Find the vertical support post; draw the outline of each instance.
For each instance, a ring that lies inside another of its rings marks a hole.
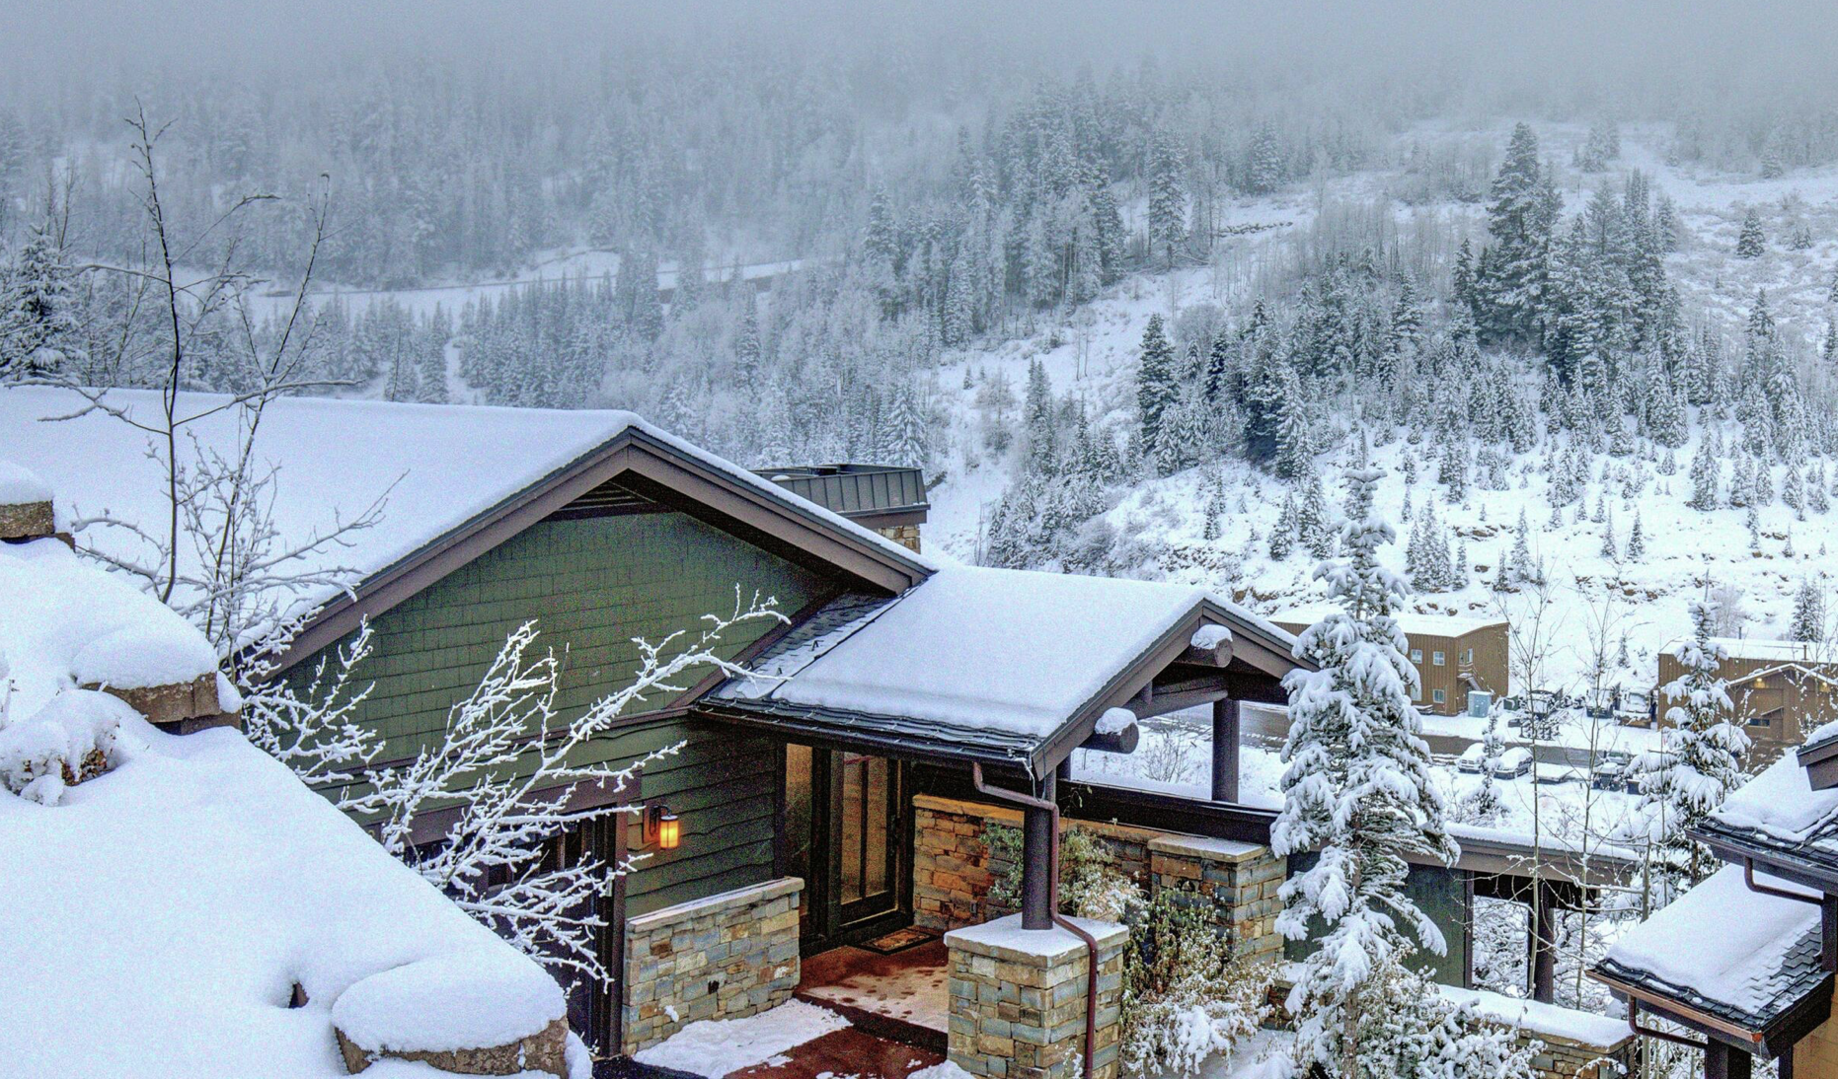
[[[1531,952],[1532,995],[1535,1002],[1554,1003],[1556,944],[1556,889],[1544,880],[1534,882],[1535,892],[1532,921]]]
[[[1753,1058],[1747,1053],[1721,1042],[1710,1040],[1706,1048],[1704,1069],[1705,1079],[1751,1079]]]
[[[1030,806],[1024,810],[1023,833],[1022,919],[1023,929],[1044,930],[1053,928],[1053,896],[1054,848],[1056,840],[1052,810]],[[1056,775],[1049,773],[1035,784],[1035,798],[1050,802],[1056,800]]]
[[[1240,743],[1240,705],[1236,699],[1220,699],[1212,704],[1212,772],[1211,799],[1217,802],[1237,803],[1239,799],[1240,773],[1239,749]]]

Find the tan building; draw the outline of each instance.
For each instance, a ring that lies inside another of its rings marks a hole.
[[[1838,680],[1838,658],[1829,647],[1816,643],[1759,639],[1716,638],[1726,655],[1720,669],[1738,719],[1742,720],[1754,745],[1755,758],[1765,762],[1777,758],[1786,748],[1799,745],[1813,729],[1838,716],[1838,698],[1834,697],[1833,682]],[[1657,685],[1654,695],[1656,718],[1662,723],[1675,701],[1664,690],[1685,673],[1676,655],[1676,644],[1663,650],[1658,661]]]
[[[1420,614],[1404,612],[1394,616],[1408,639],[1408,656],[1420,675],[1416,702],[1422,710],[1439,715],[1459,715],[1468,712],[1471,692],[1487,693],[1496,699],[1509,694],[1509,628],[1507,620]],[[1271,619],[1280,627],[1297,634],[1329,612],[1327,608],[1309,608],[1280,612]]]

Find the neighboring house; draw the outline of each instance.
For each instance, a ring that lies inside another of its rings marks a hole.
[[[1705,1079],[1748,1079],[1754,1058],[1775,1059],[1782,1079],[1830,1079],[1838,1074],[1838,1021],[1833,1021],[1833,971],[1838,968],[1838,730],[1830,730],[1773,764],[1728,799],[1693,835],[1729,864],[1624,935],[1589,973],[1628,1001],[1630,1025],[1639,1025],[1642,1012],[1681,1024],[1705,1050]]]
[[[1421,710],[1440,715],[1463,715],[1471,710],[1471,694],[1487,694],[1472,700],[1479,707],[1509,694],[1509,625],[1505,619],[1472,618],[1400,612],[1393,616],[1408,639],[1407,653],[1421,680],[1415,700]],[[1320,619],[1327,612],[1311,608],[1280,612],[1272,621],[1293,633],[1298,633]]]
[[[1789,748],[1800,745],[1813,730],[1838,716],[1838,702],[1833,689],[1838,683],[1838,657],[1828,645],[1795,641],[1717,638],[1713,642],[1724,650],[1726,656],[1717,673],[1726,683],[1736,716],[1752,740],[1754,758],[1764,762],[1776,759]],[[1654,696],[1656,720],[1664,724],[1667,711],[1677,703],[1664,689],[1684,674],[1673,647],[1659,655],[1657,681]]]
[[[291,399],[269,406],[262,451],[279,469],[274,513],[296,532],[360,511],[387,488],[385,517],[328,557],[353,568],[351,587],[304,595],[314,611],[283,660],[301,673],[368,621],[376,650],[359,676],[375,685],[358,718],[388,736],[387,758],[407,758],[438,731],[513,627],[533,618],[565,659],[559,705],[565,715],[628,684],[638,657],[632,637],[658,640],[757,595],[775,597],[786,624],[751,623],[722,643],[723,654],[755,672],[730,681],[712,670],[650,700],[594,745],[595,755],[617,762],[680,744],[627,790],[575,789],[573,805],[642,804],[624,827],[596,822],[557,855],[645,856],[606,899],[601,948],[619,983],[572,994],[574,1025],[605,1053],[642,1053],[693,1020],[748,1015],[800,994],[823,998],[825,974],[889,941],[946,933],[918,1010],[935,1016],[936,1045],[973,1074],[1068,1076],[1074,1060],[1090,1060],[1095,1079],[1116,1073],[1114,990],[1122,937],[1100,926],[1091,942],[1053,924],[1054,820],[1097,836],[1144,889],[1190,891],[1253,959],[1279,956],[1276,889],[1289,867],[1268,850],[1273,809],[1239,799],[1239,702],[1283,702],[1280,678],[1295,666],[1289,634],[1225,601],[1188,586],[938,564],[873,529],[916,527],[925,502],[917,472],[860,465],[748,472],[621,412],[486,409]],[[97,416],[74,424],[33,423],[70,403],[37,390],[0,392],[0,423],[20,432],[28,460],[106,471],[110,488],[96,495],[118,517],[157,514],[158,473],[132,429]],[[1139,719],[1197,708],[1214,733],[1201,795],[1126,789],[1070,779],[1074,751],[1130,752]],[[1513,875],[1524,860],[1480,849],[1481,868],[1420,866],[1411,885],[1450,937],[1445,978],[1466,981],[1468,907],[1477,874]],[[1006,855],[986,841],[993,823],[1016,826],[1017,922],[989,897]],[[1100,973],[1098,1027],[1083,1022],[1093,958]],[[416,839],[439,841],[438,817]]]
[[[832,464],[802,467],[764,468],[755,471],[787,489],[863,527],[870,528],[918,553],[921,549],[920,530],[930,510],[922,470],[912,467],[859,464]]]
[[[217,672],[217,654],[196,630],[160,602],[73,552],[57,528],[49,487],[0,462],[0,862],[5,865],[0,927],[0,1054],[7,1075],[72,1077],[278,1075],[330,1079],[389,1056],[417,1059],[443,1073],[587,1075],[586,1047],[568,1032],[564,991],[543,969],[472,919],[236,730],[240,701]]]

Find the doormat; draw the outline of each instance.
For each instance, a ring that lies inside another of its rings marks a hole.
[[[861,948],[885,955],[891,955],[937,939],[937,934],[930,930],[917,927],[907,927],[860,944]]]

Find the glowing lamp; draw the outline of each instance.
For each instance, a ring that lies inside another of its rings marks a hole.
[[[646,807],[644,814],[644,839],[664,851],[675,850],[680,846],[681,834],[679,818],[665,804],[657,803]]]

